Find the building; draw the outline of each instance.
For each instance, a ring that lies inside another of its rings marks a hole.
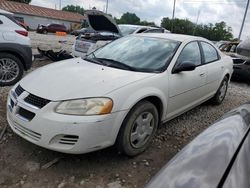
[[[20,21],[27,23],[30,29],[36,29],[38,25],[39,24],[48,25],[46,24],[54,23],[61,24],[65,25],[68,29],[69,30],[79,28],[84,18],[81,14],[58,10],[42,7],[20,3],[12,1],[4,0],[0,0],[0,9],[1,9],[14,13],[14,16]]]

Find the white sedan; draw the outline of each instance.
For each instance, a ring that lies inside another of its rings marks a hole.
[[[59,62],[37,69],[24,78],[12,88],[9,94],[7,104],[7,121],[14,132],[29,141],[42,147],[61,152],[74,154],[85,153],[101,149],[116,144],[117,148],[126,155],[133,156],[140,154],[149,146],[159,124],[169,120],[210,99],[214,104],[219,104],[224,100],[233,70],[233,64],[231,58],[224,55],[209,41],[203,38],[184,35],[151,33],[147,34],[130,35],[119,39],[88,55],[85,59],[77,58]]]

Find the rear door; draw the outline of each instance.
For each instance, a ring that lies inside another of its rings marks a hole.
[[[225,68],[224,63],[222,60],[215,47],[209,43],[208,42],[200,41],[200,45],[202,50],[203,60],[204,65],[203,65],[206,71],[207,76],[206,79],[206,85],[207,83],[206,92],[207,94],[212,95],[216,92],[219,87],[223,73]]]
[[[169,100],[168,105],[167,118],[170,118],[179,114],[191,108],[200,102],[205,95],[203,86],[204,87],[206,83],[206,71],[204,66],[202,66],[202,58],[201,54],[200,47],[197,41],[194,41],[189,43],[185,46],[180,54],[174,67],[179,65],[184,62],[191,62],[196,64],[196,69],[192,71],[186,71],[178,73],[169,73]]]

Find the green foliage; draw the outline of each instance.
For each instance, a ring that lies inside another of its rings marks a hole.
[[[150,22],[143,20],[145,21],[140,21],[140,19],[135,13],[131,13],[127,12],[128,13],[124,13],[121,17],[120,19],[116,18],[114,18],[117,24],[131,24],[140,25],[151,26],[155,26],[155,23],[154,22]]]
[[[27,4],[31,3],[32,0],[10,0],[8,1],[13,1]]]
[[[84,8],[79,6],[70,5],[66,5],[68,6],[62,8],[63,11],[65,11],[77,13],[84,15]]]
[[[228,26],[227,25],[224,21],[218,23],[212,24],[213,23],[205,24],[199,24],[197,25],[187,19],[177,19],[177,18],[173,20],[169,18],[163,18],[161,22],[161,26],[169,30],[171,30],[172,24],[173,22],[174,24],[173,31],[170,31],[173,33],[184,34],[192,35],[201,36],[210,40],[215,41],[225,40],[229,40],[233,39],[232,28]]]
[[[128,13],[124,13],[121,17],[120,19],[116,19],[116,22],[119,24],[138,24],[140,23],[140,19],[136,14],[127,12]]]

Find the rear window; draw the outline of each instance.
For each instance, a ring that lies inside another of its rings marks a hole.
[[[0,14],[1,15],[2,15],[6,17],[13,22],[19,26],[23,27],[18,23],[18,22],[12,15],[8,14]]]

